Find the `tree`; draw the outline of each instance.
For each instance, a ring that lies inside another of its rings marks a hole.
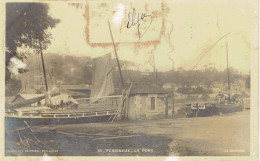
[[[16,58],[22,60],[28,58],[28,53],[18,53],[18,48],[21,47],[26,48],[33,49],[33,51],[37,53],[40,48],[40,44],[41,42],[42,49],[46,49],[49,44],[51,43],[50,38],[51,40],[51,35],[48,31],[49,28],[54,28],[59,21],[59,20],[51,17],[48,13],[49,6],[44,3],[7,3],[6,6],[6,49],[5,53],[6,67],[5,74],[6,80],[6,84],[11,83],[17,83],[16,81],[12,82],[11,74],[8,68],[10,64],[12,58]],[[19,72],[24,72],[24,70],[19,70]]]

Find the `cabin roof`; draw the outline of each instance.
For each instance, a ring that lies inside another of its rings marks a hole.
[[[44,96],[44,94],[18,94],[12,101],[12,103],[16,101],[19,97],[23,98],[24,100],[28,100],[34,98],[42,96]]]
[[[163,94],[167,93],[163,88],[157,87],[155,85],[147,83],[133,83],[131,90],[130,95],[141,94]]]

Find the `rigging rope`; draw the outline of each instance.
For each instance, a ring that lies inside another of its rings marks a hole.
[[[224,35],[215,42],[207,51],[203,54],[195,65],[192,69],[193,71],[196,66],[197,68],[197,66],[201,60],[213,47],[221,40],[225,37],[231,33],[228,33]]]

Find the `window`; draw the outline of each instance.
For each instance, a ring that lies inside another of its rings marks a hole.
[[[150,101],[151,105],[150,108],[151,110],[155,110],[155,97],[150,97]]]

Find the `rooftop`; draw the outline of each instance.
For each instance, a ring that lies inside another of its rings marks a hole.
[[[152,84],[146,83],[133,83],[131,90],[130,95],[141,94],[163,94],[167,93],[164,89],[156,86]]]

